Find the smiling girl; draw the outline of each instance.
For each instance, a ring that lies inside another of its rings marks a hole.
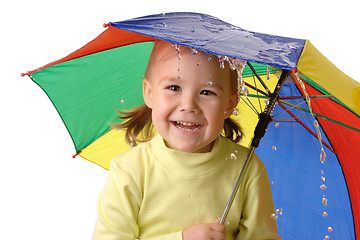
[[[237,144],[241,137],[240,128],[230,117],[238,102],[236,73],[227,66],[220,68],[217,57],[200,52],[194,55],[191,49],[184,47],[174,49],[171,44],[163,41],[156,41],[143,81],[143,95],[145,104],[129,112],[124,112],[122,118],[128,120],[116,127],[126,129],[126,141],[135,147],[115,158],[111,163],[108,179],[99,199],[98,206],[98,219],[95,229],[93,239],[180,239],[188,240],[195,239],[280,239],[277,233],[276,222],[271,219],[271,215],[274,211],[269,181],[265,168],[260,159],[254,156],[247,169],[228,217],[226,224],[222,225],[218,219],[226,205],[239,172],[244,164],[248,149]],[[158,134],[154,136],[153,126]]]

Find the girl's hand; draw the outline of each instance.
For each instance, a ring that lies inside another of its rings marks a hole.
[[[225,238],[225,233],[226,233],[224,225],[220,224],[220,219],[217,219],[215,222],[211,223],[206,223],[195,225],[183,231],[183,240],[224,240]]]

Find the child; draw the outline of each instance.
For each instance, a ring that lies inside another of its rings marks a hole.
[[[144,142],[115,158],[111,163],[108,179],[99,199],[98,206],[98,218],[95,229],[93,239],[109,240],[116,239],[178,239],[191,240],[214,239],[218,240],[229,239],[279,239],[275,221],[270,218],[274,210],[268,177],[264,166],[257,156],[253,157],[243,178],[234,202],[224,225],[220,224],[219,218],[222,214],[249,150],[235,143],[240,140],[239,132],[240,128],[229,118],[238,102],[236,73],[227,66],[220,68],[216,57],[202,52],[193,54],[191,49],[184,47],[174,49],[171,44],[163,41],[157,41],[150,58],[143,82],[144,105],[124,114],[123,118],[129,120],[119,126],[127,129],[126,139],[133,147],[139,142]],[[159,134],[153,137],[152,125]]]

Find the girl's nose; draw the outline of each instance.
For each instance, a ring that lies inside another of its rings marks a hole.
[[[180,104],[178,108],[181,112],[197,113],[199,112],[199,108],[196,102],[196,98],[194,96],[182,94]]]

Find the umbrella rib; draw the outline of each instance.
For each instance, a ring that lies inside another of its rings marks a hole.
[[[251,62],[247,62],[247,64],[250,68],[253,73],[262,85],[266,91],[267,93],[271,93],[269,89],[257,73],[253,67],[250,63]]]
[[[321,114],[314,112],[313,113],[314,115],[318,117],[320,117],[327,120],[340,125],[346,127],[355,131],[360,132],[360,129],[354,127],[341,122],[325,116]],[[281,102],[290,106],[294,106],[297,109],[301,110],[305,112],[310,113],[310,111],[306,109],[295,105],[283,100],[279,100],[279,104]]]
[[[303,116],[301,117],[296,117],[288,118],[284,118],[274,119],[274,121],[280,121],[287,120],[295,119],[299,118],[297,119],[304,118],[310,118],[314,116]],[[285,111],[288,112],[288,110]]]
[[[258,102],[260,108],[260,112],[262,112],[262,108],[261,105],[258,91],[256,91]],[[257,88],[257,86],[256,81],[254,76],[253,75],[253,79],[255,87]]]
[[[259,93],[264,94],[262,95],[267,96],[269,95],[265,92],[261,90],[246,82],[245,81],[245,85],[249,87]]]
[[[259,113],[256,109],[254,105],[252,104],[250,100],[249,101],[247,97],[246,100],[247,98],[247,102],[242,96],[240,96],[242,100],[246,103],[251,110],[258,115],[259,115]]]
[[[317,139],[318,139],[318,137],[316,133],[315,133],[308,127],[299,119],[301,117],[297,117],[290,111],[280,102],[278,102],[279,106],[280,106],[284,109],[301,125],[310,133]],[[323,144],[330,150],[333,152],[334,152],[334,149],[328,144],[321,139],[322,144]]]
[[[292,106],[290,107],[292,108],[286,109],[283,111],[275,115],[273,115],[273,118],[283,113],[287,112],[287,111],[297,107],[298,106],[305,103],[307,101],[302,101],[304,102],[300,102],[299,104]]]
[[[279,97],[279,99],[306,99],[306,96],[285,96],[283,97]],[[310,95],[309,98],[334,98],[334,96],[330,95]]]

